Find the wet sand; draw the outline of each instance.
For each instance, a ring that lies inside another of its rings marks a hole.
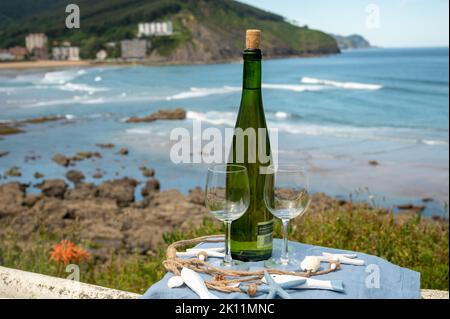
[[[92,63],[88,61],[65,61],[45,60],[40,61],[31,61],[9,62],[4,62],[0,63],[0,70],[3,69],[35,69],[56,68],[79,67],[82,66],[88,66]]]

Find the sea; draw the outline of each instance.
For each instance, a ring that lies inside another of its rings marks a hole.
[[[426,205],[425,215],[448,216],[449,184],[449,48],[376,48],[345,51],[338,55],[307,58],[292,58],[265,60],[263,64],[263,101],[271,138],[277,137],[276,155],[279,162],[296,163],[308,169],[312,191],[326,193],[340,198],[367,201],[379,207],[395,207],[402,204]],[[207,163],[174,163],[170,155],[175,142],[171,136],[176,128],[187,128],[195,141],[203,138],[192,130],[194,123],[201,123],[203,129],[211,127],[222,129],[234,127],[240,101],[242,77],[242,62],[225,64],[168,66],[108,66],[47,70],[0,70],[0,122],[8,122],[46,116],[62,116],[65,120],[24,126],[25,133],[0,137],[0,151],[10,153],[0,158],[0,175],[13,165],[20,168],[22,177],[4,179],[36,185],[35,173],[40,172],[47,178],[62,178],[67,170],[50,160],[55,153],[71,156],[81,151],[100,151],[103,158],[79,162],[74,169],[84,171],[88,182],[99,182],[126,176],[145,181],[139,169],[143,166],[154,168],[163,190],[176,188],[185,193],[193,187],[204,187],[207,168]],[[127,118],[148,115],[158,110],[182,108],[188,112],[185,121],[163,121],[135,124],[126,123]],[[113,143],[117,147],[109,150],[96,148],[98,143]],[[121,146],[129,149],[128,157],[115,154]],[[100,171],[104,174],[102,179],[95,179],[91,176]],[[379,165],[369,165],[372,160]]]

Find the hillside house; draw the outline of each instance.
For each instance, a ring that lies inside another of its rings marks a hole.
[[[166,21],[168,22],[159,22],[143,23],[139,23],[138,26],[138,37],[153,36],[169,36],[173,34],[173,25],[171,21]]]
[[[145,58],[146,56],[148,46],[148,42],[145,40],[138,39],[134,39],[132,40],[125,40],[121,41],[121,55],[123,59],[128,60],[141,60]]]

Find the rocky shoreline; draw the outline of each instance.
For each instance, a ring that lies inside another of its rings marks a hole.
[[[47,232],[64,234],[69,232],[76,226],[79,230],[80,239],[92,242],[97,248],[92,251],[95,256],[104,259],[111,255],[112,251],[123,250],[128,253],[136,253],[143,254],[155,252],[163,242],[163,233],[175,230],[185,230],[200,225],[208,213],[202,203],[201,190],[192,190],[189,196],[185,196],[177,190],[161,191],[158,179],[148,178],[141,190],[143,198],[140,202],[135,200],[137,181],[129,178],[106,181],[98,185],[82,182],[82,172],[69,171],[66,177],[72,181],[68,183],[65,179],[46,180],[34,186],[41,190],[40,194],[27,193],[28,185],[12,182],[0,185],[0,239],[9,232],[13,232],[25,242],[30,239],[38,228]]]
[[[205,219],[213,220],[204,205],[204,194],[201,188],[192,189],[187,196],[175,189],[160,192],[160,183],[155,177],[155,170],[141,166],[141,171],[146,180],[142,183],[127,177],[107,181],[97,184],[84,182],[84,175],[81,171],[71,170],[67,171],[65,178],[44,180],[33,186],[41,191],[37,194],[28,191],[31,186],[15,182],[10,182],[0,185],[0,239],[12,232],[20,238],[25,244],[37,230],[64,235],[68,234],[76,228],[82,241],[88,241],[96,248],[91,249],[92,255],[105,262],[113,252],[122,251],[126,254],[155,254],[164,242],[163,235],[173,231],[187,231],[201,226]],[[368,204],[360,203],[356,204],[349,201],[336,199],[322,193],[314,194],[309,214],[325,211],[333,207],[357,207],[376,212],[388,213],[390,211],[372,208]],[[409,207],[396,217],[400,221],[420,213],[415,207]],[[143,186],[139,188],[143,200],[137,200],[138,185]]]

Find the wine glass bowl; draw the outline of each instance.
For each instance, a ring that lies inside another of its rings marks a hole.
[[[277,166],[270,166],[267,173],[273,175],[273,183],[266,183],[264,190],[264,198],[265,204],[268,209],[274,216],[282,221],[283,229],[283,242],[281,256],[278,258],[273,258],[265,262],[266,267],[276,267],[290,271],[299,269],[299,264],[294,260],[289,257],[288,250],[288,227],[290,220],[298,217],[304,214],[308,208],[311,200],[309,190],[309,180],[307,172],[305,168],[295,165],[279,165]]]
[[[223,165],[214,165],[208,169],[208,173],[205,192],[206,196],[205,201],[206,206],[213,216],[225,223],[226,227],[226,239],[225,256],[221,266],[228,267],[234,267],[238,266],[236,262],[233,262],[231,255],[230,235],[231,223],[244,215],[250,204],[250,192],[248,174],[245,166],[229,164]]]
[[[271,205],[270,201],[265,201],[266,205],[273,215],[281,220],[286,219],[290,220],[298,217],[302,215],[306,210],[309,204],[310,200],[310,196],[306,188],[299,189],[287,188],[275,188],[273,193],[274,198]]]

